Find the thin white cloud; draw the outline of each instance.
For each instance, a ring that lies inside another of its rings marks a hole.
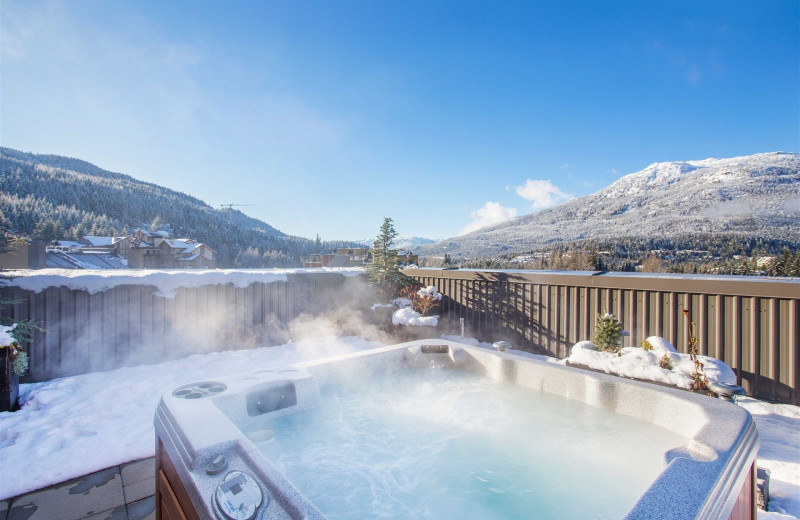
[[[489,201],[483,207],[471,212],[470,217],[473,220],[459,232],[458,236],[464,235],[485,227],[501,223],[511,219],[515,217],[518,209],[505,207],[496,202]]]
[[[573,196],[562,191],[549,180],[533,180],[529,179],[522,185],[516,187],[516,193],[524,199],[531,202],[534,209],[543,209],[557,204],[567,200]]]
[[[564,170],[570,168],[570,164],[567,163],[560,166],[559,169]]]

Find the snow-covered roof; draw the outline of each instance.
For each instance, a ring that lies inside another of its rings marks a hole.
[[[154,231],[149,231],[139,228],[137,231],[148,237],[159,238],[165,238],[170,236],[170,232],[162,230]]]
[[[168,246],[174,249],[180,249],[183,253],[187,253],[192,251],[201,245],[193,240],[189,239],[164,239],[163,242],[167,243]]]
[[[45,257],[45,264],[47,268],[70,269],[125,269],[128,265],[126,260],[115,254],[111,253],[97,253],[78,251],[68,253],[60,250],[49,250]]]
[[[178,258],[177,261],[191,261],[199,257],[200,255],[200,253],[196,253],[188,257]]]
[[[84,236],[84,240],[88,241],[92,247],[109,247],[124,239],[125,237],[96,236]]]
[[[78,242],[74,241],[58,240],[57,243],[58,246],[63,247],[79,249],[79,248],[84,247],[85,244]]]

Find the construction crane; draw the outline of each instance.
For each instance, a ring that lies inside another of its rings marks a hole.
[[[255,204],[222,204],[221,203],[220,208],[229,208],[229,209],[233,207],[252,206],[255,206]]]

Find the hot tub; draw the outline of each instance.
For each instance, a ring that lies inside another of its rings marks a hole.
[[[756,428],[748,413],[735,405],[704,396],[440,340],[422,340],[327,359],[202,381],[171,390],[163,395],[155,416],[157,439],[157,512],[163,519],[187,519],[412,518],[555,518],[702,519],[755,518],[753,474],[758,443]]]

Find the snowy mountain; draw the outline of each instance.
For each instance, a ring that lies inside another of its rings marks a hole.
[[[82,160],[53,155],[38,155],[0,147],[0,225],[22,235],[45,240],[64,238],[78,239],[86,235],[106,236],[128,234],[136,228],[158,223],[158,229],[168,229],[176,236],[189,237],[207,244],[217,251],[217,267],[277,267],[301,265],[300,258],[317,250],[313,240],[286,235],[268,224],[232,208],[217,209],[194,197],[151,183],[144,182],[124,174],[107,171]],[[351,241],[332,241],[321,244],[325,250],[355,246]]]
[[[570,200],[565,203],[461,236],[419,247],[417,253],[427,256],[448,254],[453,257],[489,257],[506,253],[528,251],[552,244],[602,239],[670,237],[679,235],[722,233],[745,236],[755,236],[800,242],[800,154],[775,152],[723,159],[655,163],[638,172],[626,176],[594,194]]]
[[[420,237],[410,237],[400,236],[395,239],[392,248],[403,251],[408,250],[414,252],[417,250],[419,246],[436,243],[437,240]],[[375,238],[371,238],[356,241],[367,247],[372,247]]]

